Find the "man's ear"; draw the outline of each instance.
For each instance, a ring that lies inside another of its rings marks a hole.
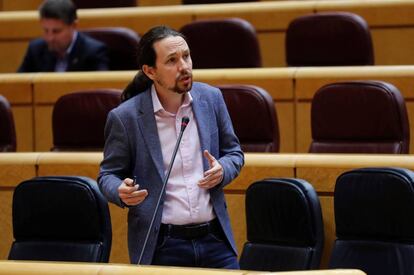
[[[155,72],[154,67],[146,65],[143,65],[142,67],[142,71],[144,72],[147,77],[154,81],[155,77]]]

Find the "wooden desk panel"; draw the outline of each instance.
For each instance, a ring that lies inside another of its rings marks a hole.
[[[51,73],[41,73],[37,74],[33,81],[34,99],[34,110],[35,130],[35,151],[48,151],[53,147],[52,124],[52,117],[53,107],[58,98],[66,94],[78,91],[89,90],[100,88],[110,88],[123,89],[132,79],[137,72],[129,71],[123,72],[89,72],[87,73],[77,72],[61,74]]]
[[[352,169],[364,167],[380,167],[393,166],[414,169],[414,156],[408,155],[356,155],[334,154],[252,154],[246,153],[246,163],[239,177],[231,184],[225,188],[225,192],[233,229],[238,248],[241,252],[242,246],[246,240],[246,227],[244,203],[246,189],[254,181],[268,177],[295,177],[304,179],[311,183],[319,194],[324,219],[325,239],[325,248],[323,256],[322,267],[326,269],[335,236],[333,208],[333,190],[336,179],[342,172]],[[6,233],[1,236],[0,257],[6,258],[12,241],[11,220],[11,207],[12,193],[16,185],[22,181],[37,175],[41,176],[50,175],[82,175],[94,178],[98,171],[99,164],[102,159],[102,153],[6,153],[0,155],[1,178],[0,197],[5,202],[0,209],[1,216],[3,221],[0,225],[0,230]],[[113,245],[111,257],[111,263],[129,263],[126,236],[127,232],[126,215],[127,211],[111,204],[110,208],[113,231]]]
[[[194,20],[229,17],[241,17],[251,22],[257,30],[262,51],[263,63],[266,67],[285,66],[284,55],[284,37],[288,24],[296,17],[310,13],[330,11],[347,11],[359,14],[365,18],[370,26],[373,36],[376,64],[386,65],[405,64],[413,64],[414,57],[411,53],[413,38],[414,20],[412,15],[414,8],[414,0],[401,1],[378,0],[366,1],[314,1],[278,1],[200,5],[182,5],[102,9],[91,9],[79,10],[79,25],[80,29],[86,28],[116,26],[127,27],[141,35],[154,25],[165,24],[177,29]],[[31,39],[41,36],[41,29],[38,23],[38,16],[36,11],[22,11],[18,12],[3,12],[0,16],[0,44],[6,43],[0,49],[12,45],[19,45],[12,48],[12,56],[8,56],[0,67],[0,72],[14,72],[24,53],[23,46]]]
[[[414,66],[359,66],[357,67],[335,67],[325,68],[321,67],[303,68],[298,68],[295,77],[295,94],[297,98],[296,113],[296,138],[297,152],[303,153],[308,151],[311,140],[311,126],[310,119],[311,101],[313,96],[319,88],[329,83],[356,80],[377,80],[389,82],[397,87],[400,91],[405,99],[410,122],[414,121],[414,89]],[[411,139],[410,152],[414,152],[414,139]],[[410,130],[410,135],[414,137],[414,126]]]
[[[25,180],[32,178],[36,176],[36,164],[39,153],[1,153],[0,156],[0,218],[0,259],[7,259],[13,240],[12,219],[12,200],[14,188],[20,183]]]
[[[17,151],[34,151],[33,138],[34,119],[33,118],[33,95],[31,82],[35,74],[0,74],[0,94],[7,98],[11,105],[14,118],[17,143]]]
[[[136,72],[132,71],[126,72],[102,72],[80,73],[68,73],[64,74],[44,73],[37,74],[33,80],[34,98],[35,141],[35,151],[49,151],[52,146],[52,128],[51,119],[54,104],[59,97],[73,91],[96,88],[118,88],[123,89],[132,79]],[[281,152],[293,152],[295,147],[294,140],[294,131],[293,80],[294,68],[261,68],[257,69],[234,69],[230,70],[226,69],[216,70],[194,70],[194,80],[208,83],[212,85],[225,84],[247,84],[260,86],[269,92],[276,102],[276,108],[278,108],[278,116],[280,127],[284,127],[281,133]]]

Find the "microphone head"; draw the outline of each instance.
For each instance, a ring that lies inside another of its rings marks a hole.
[[[181,127],[181,131],[184,131],[188,124],[190,120],[189,117],[185,116],[182,118]]]

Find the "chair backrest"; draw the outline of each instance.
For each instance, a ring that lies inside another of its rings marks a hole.
[[[266,179],[253,183],[246,191],[246,202],[247,242],[244,246],[240,261],[241,269],[268,271],[281,271],[296,270],[319,269],[324,240],[324,236],[322,214],[318,196],[312,185],[304,180],[287,178],[274,178]]]
[[[82,32],[95,39],[100,41],[106,45],[108,49],[109,67],[110,70],[138,70],[137,51],[138,45],[140,38],[136,32],[131,29],[123,27],[107,27],[105,28],[97,28],[83,29]]]
[[[414,173],[408,169],[396,168],[366,168],[353,170],[340,175],[336,182],[334,194],[334,207],[337,239],[334,244],[329,266],[333,268],[357,268],[371,275],[381,275],[392,274],[399,275],[414,274],[414,218]]]
[[[361,16],[347,12],[330,12],[328,13],[320,13],[307,15],[296,18],[289,25],[286,32],[286,62],[288,66],[336,66],[359,65],[374,65],[374,54],[371,36],[368,24]]]
[[[115,0],[117,1],[111,0],[73,0],[74,3],[78,9],[100,8],[124,7],[132,7],[137,6],[137,1],[139,0]]]
[[[54,176],[50,177],[37,177],[23,182],[16,187],[13,196],[13,231],[14,239],[9,255],[9,260],[31,260],[93,262],[108,262],[110,254],[112,237],[110,216],[108,203],[99,190],[96,182],[90,178],[70,176]]]
[[[96,89],[98,90],[82,91],[76,92],[64,95],[57,100],[54,106],[52,117],[53,139],[53,151],[99,151],[103,150],[104,144],[104,131],[107,115],[111,109],[117,107],[120,103],[121,90],[113,89]]]
[[[250,85],[218,85],[217,87],[221,90],[231,118],[235,132],[241,143],[242,150],[246,152],[279,152],[279,129],[276,109],[272,97],[263,89],[259,87]]]
[[[404,99],[398,89],[389,83],[378,81],[353,81],[349,82],[333,83],[320,88],[313,97],[311,111],[312,142],[309,151],[313,153],[386,153],[403,154],[409,153],[409,142],[410,138],[408,117]]]
[[[0,152],[12,152],[16,151],[16,137],[14,121],[13,115],[10,104],[4,96],[0,95]]]
[[[248,21],[238,18],[227,18],[223,19],[200,20],[189,23],[181,28],[180,32],[183,33],[191,50],[191,55],[193,63],[193,67],[197,69],[214,68],[238,68],[261,67],[261,55],[258,40],[255,29]]]

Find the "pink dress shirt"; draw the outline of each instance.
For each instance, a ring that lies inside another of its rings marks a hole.
[[[192,109],[192,98],[190,93],[186,93],[184,101],[175,115],[165,110],[159,100],[153,84],[151,91],[153,105],[162,152],[164,167],[164,173],[166,174],[181,127],[181,121],[183,116],[188,116],[190,121],[183,135],[176,157],[166,188],[166,194],[163,208],[162,219],[162,223],[179,225],[186,224],[201,223],[209,221],[215,218],[212,205],[210,201],[210,195],[208,190],[199,188],[197,183],[203,176],[203,156],[200,143],[196,120],[194,117]]]

